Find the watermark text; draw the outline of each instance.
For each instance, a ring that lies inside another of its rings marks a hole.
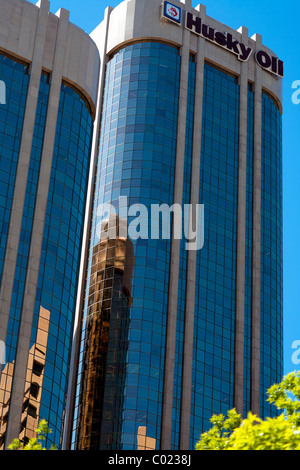
[[[116,209],[113,205],[106,203],[98,207],[97,213],[96,236],[101,240],[110,238],[114,239],[118,237],[125,238],[129,237],[131,240],[144,239],[159,239],[168,240],[172,238],[176,240],[185,240],[185,250],[190,251],[196,251],[202,249],[204,245],[204,204],[198,204],[194,205],[186,204],[183,207],[179,204],[173,204],[171,207],[166,204],[152,204],[150,208],[142,204],[138,203],[128,206],[127,196],[120,196],[119,201],[118,215]],[[118,225],[114,222],[118,218]]]
[[[6,103],[6,86],[4,81],[0,80],[0,105],[5,105]]]
[[[5,343],[2,341],[0,341],[0,366],[2,366],[6,363],[5,352]]]
[[[292,100],[293,104],[298,105],[300,104],[300,80],[295,80],[292,84],[292,89],[296,89],[295,90],[292,95]]]

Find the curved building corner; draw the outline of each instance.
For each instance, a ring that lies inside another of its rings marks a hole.
[[[86,201],[88,188],[93,127],[96,112],[100,58],[96,45],[86,33],[69,22],[69,12],[61,8],[56,14],[49,13],[50,1],[42,0],[35,5],[24,0],[0,0],[0,77],[5,96],[0,105],[0,177],[1,181],[0,312],[0,340],[5,346],[5,364],[1,366],[0,389],[0,449],[7,448],[13,439],[19,438],[24,444],[34,435],[40,419],[45,419],[52,431],[47,440],[47,446],[54,444],[60,449],[63,430],[81,255]]]
[[[114,8],[107,7],[104,20],[91,35],[98,47],[102,63],[99,84],[100,96],[95,149],[95,190],[90,202],[90,234],[78,313],[78,337],[73,372],[74,389],[69,411],[66,446],[73,449],[143,450],[147,449],[184,450],[193,449],[202,432],[209,428],[211,414],[225,413],[234,406],[243,416],[250,410],[263,417],[277,413],[266,401],[266,389],[281,378],[283,365],[282,326],[282,81],[284,64],[271,49],[265,46],[259,33],[250,37],[246,27],[235,30],[208,16],[204,4],[192,9],[190,1],[127,0]],[[124,329],[116,333],[114,317],[120,314],[120,308],[114,306],[115,259],[103,273],[95,256],[102,242],[99,233],[99,207],[109,203],[120,213],[120,197],[127,198],[128,205],[141,204],[149,210],[154,205],[205,205],[205,241],[202,250],[186,251],[184,239],[132,239],[128,257],[131,289],[124,315]],[[93,325],[106,321],[107,329],[96,332],[92,341]],[[99,367],[95,368],[93,344],[98,351]],[[99,401],[90,392],[97,385]],[[101,277],[95,284],[96,272]]]

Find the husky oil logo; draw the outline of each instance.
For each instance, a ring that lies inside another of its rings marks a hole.
[[[163,17],[164,17],[178,24],[181,24],[181,8],[177,7],[174,5],[166,1],[164,3],[163,13]]]
[[[256,51],[254,55],[252,48],[236,39],[233,35],[227,32],[222,32],[218,31],[213,27],[204,23],[200,17],[188,11],[185,11],[185,16],[184,27],[193,33],[200,36],[229,51],[235,54],[240,61],[247,62],[253,54],[254,56],[257,64],[265,70],[275,75],[281,79],[284,75],[284,63],[275,56],[272,56],[265,51],[261,50]],[[167,1],[163,2],[162,18],[167,19],[181,26],[182,9]]]

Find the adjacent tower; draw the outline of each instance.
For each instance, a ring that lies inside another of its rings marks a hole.
[[[114,9],[107,8],[104,20],[91,35],[99,49],[101,62],[98,108],[94,144],[96,164],[93,196],[87,207],[90,229],[85,238],[85,263],[83,267],[82,288],[78,305],[65,433],[65,446],[75,449],[193,449],[201,433],[209,428],[211,415],[235,408],[244,415],[249,409],[263,417],[275,414],[266,401],[266,389],[282,377],[282,204],[281,83],[283,64],[273,52],[262,44],[262,38],[258,33],[250,38],[246,27],[235,30],[206,15],[206,9],[202,4],[193,10],[191,1],[127,0]],[[158,238],[143,238],[122,242],[123,268],[117,269],[118,237],[113,246],[103,242],[99,233],[99,207],[108,202],[120,213],[119,196],[127,197],[128,205],[141,204],[149,209],[154,204],[205,204],[205,240],[203,249],[187,251],[184,240]],[[130,272],[130,290],[126,289],[125,271]],[[115,287],[117,281],[121,294],[117,303]],[[100,398],[89,392],[96,385]]]
[[[5,345],[5,362],[0,369],[0,449],[6,448],[16,437],[24,442],[33,436],[40,418],[46,419],[52,431],[48,442],[60,446],[64,419],[79,272],[90,159],[93,122],[95,116],[99,67],[99,54],[96,46],[87,34],[69,22],[69,13],[62,8],[56,15],[49,12],[49,0],[40,0],[37,5],[21,0],[0,0],[0,69],[1,91],[0,118],[0,283],[0,342]]]

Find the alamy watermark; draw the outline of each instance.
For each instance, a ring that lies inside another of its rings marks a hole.
[[[0,366],[1,366],[5,365],[6,361],[5,350],[5,343],[2,341],[0,341]]]
[[[6,105],[6,86],[4,81],[0,80],[0,105]]]
[[[292,355],[292,363],[296,365],[300,364],[300,340],[295,340],[292,344],[292,349],[295,349],[295,351]]]
[[[293,92],[292,96],[292,100],[293,104],[297,105],[300,104],[300,80],[295,80],[292,84],[292,89],[293,89],[297,90]]]
[[[128,200],[126,196],[119,197],[119,205],[118,210],[112,205],[108,203],[98,207],[97,214],[96,235],[100,240],[107,239],[114,239],[118,237],[125,238],[129,237],[131,240],[144,239],[170,239],[185,240],[185,250],[190,251],[200,250],[204,245],[204,204],[199,204],[193,205],[187,204],[182,207],[180,204],[173,204],[171,207],[166,204],[152,204],[149,208],[142,204],[138,203],[128,206]],[[118,218],[118,224],[114,221]]]

